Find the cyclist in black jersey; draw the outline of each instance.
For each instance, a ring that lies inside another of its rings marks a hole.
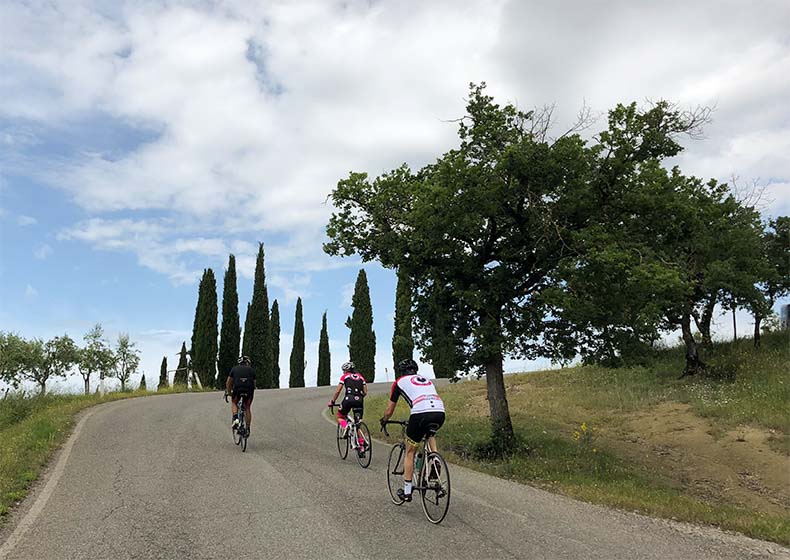
[[[335,392],[328,406],[333,406],[341,392],[346,392],[337,414],[338,423],[345,432],[348,422],[347,414],[352,410],[356,410],[361,419],[364,411],[364,398],[367,394],[367,385],[364,377],[357,371],[354,363],[350,361],[342,365],[343,372]],[[364,439],[360,436],[359,445],[365,445]]]
[[[241,394],[246,395],[244,402],[245,421],[248,429],[251,425],[252,414],[251,413],[251,405],[253,401],[256,384],[255,376],[255,372],[250,363],[250,358],[246,356],[239,357],[238,365],[232,368],[228,375],[226,382],[225,394],[232,396],[232,414],[233,428],[235,429],[238,422],[236,415],[238,411],[238,401]]]

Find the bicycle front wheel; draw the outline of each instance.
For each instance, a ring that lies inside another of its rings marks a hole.
[[[426,516],[431,523],[438,524],[444,519],[449,509],[450,495],[450,479],[447,464],[439,453],[431,452],[427,457],[422,467],[420,479],[422,505]]]
[[[341,459],[345,460],[348,454],[349,443],[347,437],[343,436],[343,429],[338,423],[337,428],[336,436],[337,440],[337,448]]]
[[[405,503],[397,494],[397,490],[403,488],[404,474],[405,446],[402,442],[393,446],[390,451],[387,470],[387,482],[389,493],[394,504],[399,505]]]
[[[366,468],[370,465],[372,456],[372,441],[369,430],[364,422],[360,422],[357,427],[357,459],[359,464],[362,468]]]

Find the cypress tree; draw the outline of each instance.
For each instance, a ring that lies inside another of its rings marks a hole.
[[[331,360],[328,333],[327,324],[327,314],[326,311],[323,315],[318,351],[318,359],[317,382],[317,386],[326,386],[330,384],[331,372]]]
[[[141,378],[139,386],[139,390],[144,391],[148,390],[147,389],[145,374],[143,374]]]
[[[426,352],[426,356],[432,364],[435,378],[453,378],[459,369],[461,359],[458,342],[454,329],[452,310],[452,302],[449,294],[437,288],[430,297],[431,319],[429,326],[429,333],[430,339]]]
[[[270,320],[271,340],[271,352],[272,356],[271,361],[271,388],[280,388],[280,374],[281,372],[279,363],[280,351],[280,317],[278,300],[273,301]]]
[[[189,366],[188,357],[188,353],[186,347],[185,342],[182,342],[182,348],[181,348],[179,361],[177,369],[174,375],[173,385],[179,384],[186,386],[187,384]]]
[[[223,290],[222,315],[222,327],[220,337],[218,363],[218,373],[215,385],[217,389],[223,389],[228,374],[239,358],[241,332],[238,305],[237,280],[235,262],[235,257],[232,253],[229,257],[228,267],[225,272]]]
[[[271,347],[269,317],[269,305],[265,274],[264,255],[264,245],[259,242],[259,251],[257,256],[252,299],[250,313],[251,313],[250,322],[249,356],[254,367],[259,388],[268,388],[272,387],[271,378]]]
[[[251,329],[251,305],[248,301],[245,317],[245,321],[242,344],[242,355],[250,357],[251,345],[250,339]]]
[[[305,336],[304,332],[302,303],[301,298],[298,298],[296,308],[292,350],[290,356],[290,374],[289,387],[305,387],[304,379],[305,363]]]
[[[165,389],[169,387],[169,383],[167,369],[167,359],[164,355],[160,368],[160,376],[158,385],[157,390]]]
[[[191,353],[193,370],[198,376],[203,387],[213,387],[215,383],[217,354],[218,350],[218,312],[216,282],[212,268],[204,269],[204,274],[200,284],[193,331]]]
[[[413,359],[413,354],[414,344],[412,332],[412,297],[410,280],[406,275],[399,270],[397,276],[397,281],[395,307],[394,328],[392,343],[393,369],[397,375],[397,364],[405,359]]]
[[[351,359],[368,382],[373,382],[375,378],[375,363],[376,341],[373,329],[373,315],[368,284],[365,271],[361,269],[358,275],[352,300],[353,314],[347,321],[346,326],[350,328],[349,347],[349,355]]]

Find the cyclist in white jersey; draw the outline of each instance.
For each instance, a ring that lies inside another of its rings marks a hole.
[[[398,364],[398,372],[399,376],[393,384],[388,404],[381,421],[382,425],[393,415],[399,397],[403,397],[410,408],[410,415],[406,430],[406,454],[404,466],[404,488],[397,491],[398,496],[405,501],[411,501],[415,453],[422,440],[430,431],[434,433],[442,426],[445,420],[445,412],[443,403],[436,391],[436,387],[430,379],[417,375],[418,367],[415,361],[407,358]],[[427,442],[431,451],[437,451],[436,439],[432,435]]]

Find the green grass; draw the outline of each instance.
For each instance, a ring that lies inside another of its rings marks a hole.
[[[71,432],[76,415],[85,408],[98,404],[134,397],[181,392],[181,388],[172,388],[158,392],[135,391],[131,392],[114,392],[104,395],[50,395],[31,397],[10,396],[0,402],[0,525],[4,522],[11,508],[25,497],[31,485],[35,482],[50,458]]]
[[[440,434],[440,445],[450,461],[497,476],[530,484],[588,501],[656,516],[713,525],[784,544],[790,544],[790,517],[759,511],[726,500],[703,498],[646,455],[640,459],[625,454],[608,436],[623,429],[629,416],[666,402],[687,403],[697,415],[712,419],[721,431],[745,424],[771,429],[775,433],[776,449],[787,451],[790,392],[787,332],[765,336],[761,350],[755,352],[749,339],[736,344],[717,344],[703,356],[721,378],[735,377],[730,381],[709,377],[677,379],[684,363],[681,349],[670,349],[660,352],[648,366],[614,369],[592,366],[507,376],[508,400],[518,442],[517,450],[505,459],[490,458],[488,411],[484,381],[459,383],[441,390],[447,410],[447,421]],[[371,418],[379,418],[387,401],[385,396],[374,396],[365,402]],[[396,416],[406,417],[407,410],[400,404]]]

